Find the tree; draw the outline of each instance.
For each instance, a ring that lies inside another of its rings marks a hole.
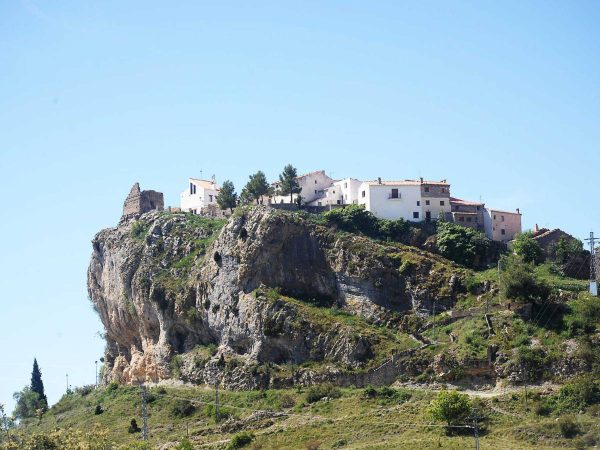
[[[47,398],[45,394],[43,381],[42,380],[42,375],[40,370],[36,359],[34,358],[33,368],[31,376],[31,391],[37,393],[41,402],[46,405],[43,409],[45,412],[47,409]]]
[[[216,200],[218,204],[221,209],[230,209],[231,212],[233,212],[233,208],[237,205],[238,196],[235,190],[234,184],[229,180],[223,181],[223,183],[218,195],[217,194]]]
[[[6,413],[4,404],[0,403],[0,428],[8,435],[10,429],[14,428],[15,424],[13,418],[7,416]]]
[[[280,184],[278,193],[281,195],[290,195],[290,204],[294,203],[293,202],[293,194],[299,194],[302,190],[297,180],[297,172],[296,168],[289,164],[284,167],[283,172],[279,176]]]
[[[246,198],[250,198],[256,201],[256,204],[259,204],[259,200],[262,201],[263,196],[268,195],[272,195],[272,189],[268,182],[264,173],[260,170],[254,174],[249,176],[249,180],[244,189],[242,195]]]
[[[585,253],[583,248],[583,244],[580,240],[576,239],[569,239],[564,236],[561,236],[558,241],[551,247],[550,252],[552,257],[556,262],[561,264],[565,264],[569,262],[574,258]]]
[[[542,249],[538,242],[533,237],[533,233],[529,232],[525,232],[517,235],[511,245],[511,247],[514,253],[522,258],[524,262],[536,264],[542,262],[544,254]]]
[[[471,268],[477,268],[482,266],[492,251],[492,242],[484,235],[480,232],[471,228],[468,228],[448,222],[438,220],[436,245],[440,254],[448,259]]]
[[[36,416],[39,409],[43,411],[47,409],[47,403],[39,398],[39,394],[31,390],[30,386],[25,386],[22,391],[13,394],[16,404],[13,416],[18,419],[24,419],[34,417]]]
[[[525,262],[521,257],[513,254],[508,256],[503,256],[500,261],[500,265],[502,269],[501,278],[501,286],[504,296],[509,299],[513,299],[527,302],[542,303],[546,301],[550,293],[550,287],[542,280],[537,277],[533,264]]]
[[[468,395],[452,390],[453,391],[441,391],[434,400],[432,400],[429,410],[429,414],[434,420],[445,421],[448,427],[464,423],[464,422],[472,412],[472,406]]]

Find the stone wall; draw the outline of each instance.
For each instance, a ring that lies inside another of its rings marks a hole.
[[[139,183],[136,182],[132,187],[123,205],[123,214],[122,219],[131,217],[145,213],[154,210],[162,211],[164,208],[164,202],[163,193],[152,190],[141,191],[140,188]]]

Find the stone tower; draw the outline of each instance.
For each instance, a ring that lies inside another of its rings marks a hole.
[[[123,205],[123,211],[122,220],[154,210],[162,211],[164,208],[164,204],[163,193],[152,190],[141,191],[140,188],[139,183],[136,182],[132,187]]]

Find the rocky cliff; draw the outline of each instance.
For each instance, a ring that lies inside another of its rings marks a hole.
[[[93,240],[93,252],[88,272],[88,288],[91,299],[106,329],[106,347],[104,380],[134,383],[159,380],[176,376],[192,382],[221,382],[230,387],[254,387],[285,379],[292,382],[307,374],[293,369],[296,365],[328,363],[340,370],[360,370],[380,364],[393,351],[419,346],[397,327],[403,312],[430,308],[432,300],[451,304],[465,274],[463,270],[430,253],[400,244],[378,242],[359,236],[339,232],[318,222],[318,218],[261,207],[255,207],[239,212],[227,222],[183,213],[153,212],[98,233]]]

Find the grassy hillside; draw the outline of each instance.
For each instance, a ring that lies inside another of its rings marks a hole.
[[[315,393],[315,389],[301,389],[240,392],[220,392],[221,413],[225,420],[215,424],[214,391],[201,387],[155,387],[149,390],[149,448],[174,448],[188,435],[193,448],[228,448],[236,435],[245,432],[252,434],[252,441],[246,448],[263,449],[315,449],[350,448],[403,449],[436,448],[461,449],[474,446],[473,430],[469,428],[456,429],[450,436],[441,422],[432,421],[427,412],[430,401],[437,395],[434,391],[404,388],[369,391],[362,389],[331,389]],[[583,406],[581,410],[557,420],[559,415],[540,406],[560,396],[541,389],[529,389],[526,403],[523,389],[505,394],[474,399],[480,426],[481,448],[494,449],[584,448],[600,441],[598,425],[600,410],[598,406]],[[97,427],[96,446],[80,448],[140,448],[140,433],[128,433],[131,417],[141,426],[139,390],[133,387],[111,386],[93,391],[66,395],[39,421],[35,419],[24,425],[19,434],[27,437],[43,432],[48,437],[57,427],[81,431],[80,441],[87,441],[85,435]],[[0,448],[28,448],[24,440],[21,447],[4,446]],[[98,404],[102,410],[102,414],[95,414]],[[329,398],[314,401],[323,394]],[[55,448],[39,446],[30,448]]]

